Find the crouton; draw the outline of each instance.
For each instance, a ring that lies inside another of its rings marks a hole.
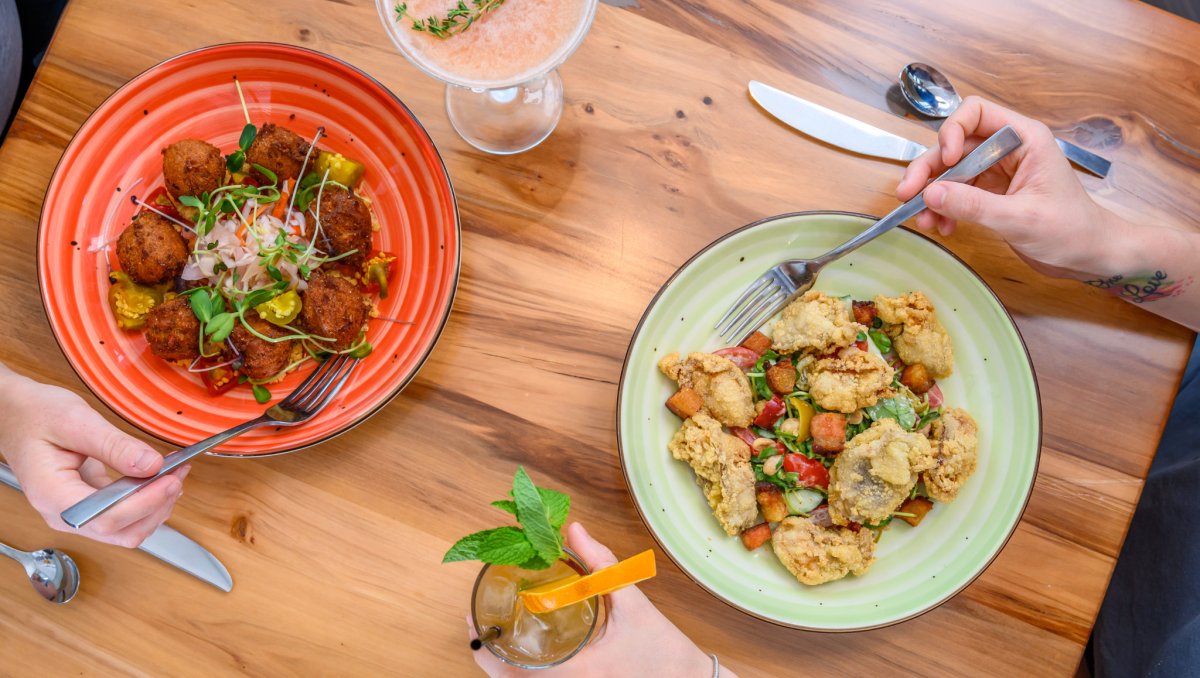
[[[789,512],[782,490],[775,484],[765,481],[760,481],[755,483],[755,493],[757,502],[764,518],[768,522],[778,522],[784,519]]]
[[[756,331],[740,344],[743,348],[747,348],[755,353],[760,355],[771,347],[772,340],[760,331]]]
[[[762,523],[745,530],[741,533],[741,537],[743,544],[747,550],[754,550],[761,546],[771,538],[771,531],[768,523]]]
[[[827,412],[814,415],[810,424],[810,431],[813,437],[813,451],[818,454],[827,455],[839,453],[844,449],[846,432],[846,415],[839,413]]]
[[[921,497],[917,497],[906,500],[899,508],[897,512],[912,514],[912,516],[903,515],[897,516],[909,524],[915,527],[922,521],[925,516],[933,507],[933,503],[928,499]]]
[[[682,419],[687,419],[691,417],[701,410],[703,406],[703,399],[696,391],[690,388],[682,387],[666,401],[667,408]]]
[[[904,368],[900,378],[900,382],[916,394],[923,394],[930,390],[933,386],[934,382],[925,366],[920,363],[914,363]]]
[[[856,322],[871,328],[873,322],[877,315],[875,303],[871,301],[852,301],[852,307],[853,315]]]
[[[797,377],[797,373],[795,368],[790,360],[783,360],[766,370],[766,381],[771,390],[780,394],[790,394],[795,388]]]

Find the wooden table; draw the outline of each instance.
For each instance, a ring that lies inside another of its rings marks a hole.
[[[352,674],[458,675],[472,672],[464,619],[476,566],[438,564],[445,549],[461,534],[492,525],[479,508],[503,494],[517,464],[574,497],[573,514],[622,557],[655,546],[630,502],[618,464],[613,424],[618,375],[631,330],[658,286],[698,248],[744,222],[802,208],[886,213],[901,166],[848,155],[791,132],[762,114],[748,99],[744,83],[755,77],[926,143],[934,132],[889,113],[889,87],[904,62],[922,60],[942,65],[966,93],[980,93],[1042,118],[1060,133],[1114,160],[1109,179],[1082,178],[1103,204],[1141,221],[1195,228],[1200,144],[1195,79],[1200,27],[1136,2],[1100,0],[1069,10],[1050,0],[982,5],[970,0],[826,2],[631,0],[600,8],[591,36],[564,68],[568,105],[555,135],[530,153],[501,159],[476,152],[454,135],[442,111],[442,88],[394,53],[369,2],[289,2],[74,0],[0,153],[0,304],[0,360],[38,379],[86,392],[55,347],[38,300],[34,253],[40,199],[57,159],[80,123],[113,89],[162,58],[203,45],[236,40],[288,41],[331,53],[369,71],[400,95],[426,124],[448,163],[461,203],[464,239],[462,282],[454,314],[430,362],[403,395],[355,432],[302,454],[252,462],[199,462],[172,522],[212,550],[232,570],[237,588],[226,596],[145,556],[50,532],[14,492],[0,491],[1,538],[24,547],[63,546],[77,556],[86,580],[79,600],[60,610],[41,603],[7,565],[0,576],[2,672],[48,674]],[[1075,670],[1187,357],[1193,334],[1084,286],[1040,278],[981,228],[967,227],[947,245],[984,276],[1016,318],[1037,368],[1045,422],[1044,454],[1032,502],[1010,544],[981,578],[941,608],[900,626],[847,636],[785,630],[737,613],[695,586],[660,553],[660,574],[644,590],[686,633],[744,675],[784,675],[818,666],[831,675],[1065,675]]]

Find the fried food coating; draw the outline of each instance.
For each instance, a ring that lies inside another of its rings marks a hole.
[[[372,248],[372,236],[371,215],[369,209],[363,200],[350,191],[340,187],[327,185],[320,196],[318,212],[318,200],[311,202],[311,210],[318,213],[319,220],[323,238],[319,244],[325,246],[331,254],[338,255],[353,251],[356,252],[341,260],[351,265],[357,265],[365,261]]]
[[[882,398],[892,397],[895,393],[891,388],[894,371],[879,355],[848,347],[834,357],[821,359],[812,364],[808,372],[809,391],[814,401],[824,409],[849,414],[863,407],[874,405]]]
[[[976,423],[969,413],[960,408],[951,408],[946,410],[940,418],[934,421],[931,428],[935,465],[924,473],[923,478],[927,495],[938,502],[947,503],[954,500],[962,486],[975,470],[977,465],[978,429]]]
[[[182,196],[200,196],[205,193],[210,193],[222,185],[226,175],[226,167],[224,159],[218,148],[204,141],[195,139],[184,139],[167,146],[163,151],[163,173],[165,186],[170,195],[177,199]]]
[[[130,225],[122,232],[117,241],[116,251],[122,270],[135,282],[145,285],[154,285],[171,280],[181,273],[189,257],[187,242],[168,219],[154,212],[147,210],[136,215]]]
[[[882,419],[849,441],[830,469],[829,500],[829,516],[835,524],[844,525],[850,522],[877,524],[886,519],[905,501],[918,479],[920,473],[933,467],[935,462],[929,441],[922,434],[905,431],[894,419]]]
[[[290,339],[278,342],[267,341],[253,334],[238,321],[230,335],[230,340],[241,354],[243,363],[242,372],[251,379],[260,380],[270,379],[280,373],[290,365],[295,340]],[[287,331],[263,319],[254,310],[246,313],[246,321],[257,333],[273,338],[280,338],[288,335]]]
[[[246,169],[250,169],[255,164],[261,165],[275,174],[281,184],[286,179],[297,180],[310,145],[306,140],[287,128],[270,123],[264,123],[258,130],[254,139],[246,153]]]
[[[779,523],[772,537],[772,546],[778,558],[800,583],[812,586],[840,579],[849,574],[863,575],[875,560],[874,552],[875,544],[871,531],[866,529],[855,531],[845,527],[820,527],[808,518],[791,516]]]
[[[704,404],[704,411],[722,424],[733,427],[747,427],[756,416],[750,384],[744,372],[727,358],[708,353],[697,352],[689,354],[686,360],[681,360],[678,353],[671,353],[659,361],[658,367],[664,374],[678,383],[680,387],[690,388],[700,395]]]
[[[358,339],[369,316],[367,301],[352,281],[319,268],[310,275],[306,289],[302,296],[302,309],[299,317],[301,326],[317,336],[334,339],[334,350],[343,350],[352,347]]]
[[[723,431],[720,422],[702,412],[686,420],[667,446],[674,458],[688,463],[692,468],[714,515],[728,535],[735,536],[755,524],[758,511],[755,490],[755,476],[749,460],[749,448],[739,439]]]
[[[200,325],[186,298],[176,297],[152,309],[146,319],[145,337],[153,353],[167,361],[193,360],[199,356],[199,341]]]
[[[954,364],[953,347],[949,335],[936,316],[934,306],[922,291],[915,291],[909,294],[893,297],[876,296],[875,301],[879,316],[885,324],[885,332],[892,338],[894,347],[901,360],[907,364],[921,363],[935,380],[951,376]]]
[[[866,329],[851,320],[845,305],[841,299],[827,296],[819,291],[811,290],[785,307],[772,330],[773,343],[772,348],[777,352],[787,354],[809,349],[820,354],[826,354],[837,348],[848,346],[854,342],[858,332]]]

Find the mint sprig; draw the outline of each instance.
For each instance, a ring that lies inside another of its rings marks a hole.
[[[530,570],[546,569],[563,557],[563,540],[561,529],[568,517],[570,505],[569,495],[549,489],[536,487],[522,466],[516,473],[509,499],[494,501],[492,505],[515,516],[522,527],[501,527],[474,533],[458,540],[444,556],[443,563],[475,560],[494,565],[513,565]]]

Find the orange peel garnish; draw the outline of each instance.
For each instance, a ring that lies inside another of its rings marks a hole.
[[[606,568],[585,576],[576,575],[520,592],[519,596],[526,608],[535,613],[546,613],[630,586],[654,577],[657,572],[653,550],[648,550]]]

